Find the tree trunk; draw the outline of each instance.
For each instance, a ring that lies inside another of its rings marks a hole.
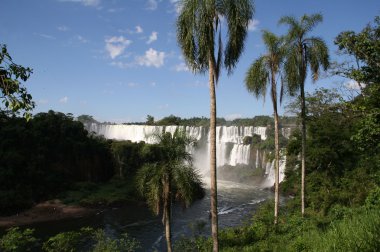
[[[301,93],[301,128],[302,126],[301,133],[302,148],[301,151],[301,211],[302,217],[304,216],[305,202],[305,167],[306,137],[306,109],[305,100],[304,85],[301,85],[300,89]]]
[[[272,71],[272,100],[274,112],[275,134],[275,196],[274,217],[274,224],[276,225],[278,221],[279,203],[279,161],[280,157],[279,152],[279,123],[277,107],[277,95],[275,79],[274,78],[275,75]]]
[[[167,251],[170,252],[172,251],[171,232],[170,220],[171,210],[170,190],[170,178],[167,176],[165,176],[164,183],[164,195],[163,218],[163,223],[165,226],[165,234],[167,247]]]
[[[211,221],[212,229],[213,251],[218,252],[218,224],[217,201],[217,185],[216,162],[216,100],[214,78],[214,67],[211,58],[209,60],[209,77],[210,99],[210,172],[211,186],[210,190],[211,196],[210,194],[211,202]]]
[[[120,179],[124,179],[123,172],[123,163],[121,159],[119,154],[115,154],[117,155],[117,161],[119,168],[119,175]]]
[[[302,217],[304,216],[305,202],[305,171],[306,143],[306,115],[305,94],[304,87],[305,87],[307,60],[307,47],[301,41],[300,44],[300,53],[302,61],[300,72],[301,74],[300,92],[301,100],[301,155],[301,211]]]

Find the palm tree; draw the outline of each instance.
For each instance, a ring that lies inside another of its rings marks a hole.
[[[165,233],[168,251],[172,251],[171,232],[170,220],[171,214],[171,203],[173,199],[180,200],[188,207],[199,195],[204,193],[200,176],[193,167],[191,154],[185,149],[195,141],[186,136],[185,132],[177,130],[172,136],[170,133],[163,133],[155,135],[159,143],[158,146],[160,157],[160,162],[144,165],[138,172],[136,178],[136,182],[138,190],[147,200],[147,202],[157,216],[162,211],[162,220],[165,227]]]
[[[329,66],[329,56],[328,49],[325,42],[321,38],[312,36],[307,38],[307,34],[312,31],[315,26],[323,20],[322,14],[314,14],[310,16],[306,15],[302,16],[299,21],[295,18],[291,16],[285,16],[280,19],[279,24],[287,24],[289,28],[287,36],[288,51],[284,65],[285,75],[284,79],[287,85],[291,95],[300,90],[301,112],[301,131],[302,135],[301,166],[301,210],[302,216],[304,215],[305,201],[305,164],[306,142],[306,118],[305,95],[305,91],[304,91],[308,68],[311,70],[313,83],[318,80],[321,67],[325,72]]]
[[[267,53],[256,60],[253,63],[247,71],[245,80],[246,88],[258,98],[261,96],[265,97],[267,88],[267,84],[271,85],[271,98],[274,112],[275,130],[275,198],[274,219],[274,223],[277,224],[278,215],[279,193],[279,123],[277,107],[277,92],[276,79],[279,73],[285,53],[285,50],[283,44],[283,39],[268,31],[263,31],[263,39],[267,49]]]
[[[177,20],[177,39],[185,60],[189,68],[195,73],[205,73],[208,69],[209,75],[210,107],[210,148],[211,208],[211,218],[212,228],[213,250],[218,252],[218,227],[217,204],[216,163],[216,105],[215,86],[220,75],[220,70],[224,57],[224,66],[230,75],[236,65],[243,50],[249,22],[253,15],[253,5],[251,0],[182,0],[181,5],[181,10]],[[225,48],[223,48],[221,28],[223,23],[227,24]]]

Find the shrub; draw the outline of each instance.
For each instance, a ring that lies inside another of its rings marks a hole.
[[[22,231],[19,227],[16,227],[8,229],[5,235],[1,237],[0,242],[0,251],[9,252],[15,252],[34,251],[34,250],[38,245],[38,240],[33,236],[34,230],[32,229],[26,229]]]

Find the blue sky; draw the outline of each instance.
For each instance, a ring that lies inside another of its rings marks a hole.
[[[176,41],[175,28],[178,6],[177,0],[1,0],[0,29],[0,43],[6,44],[15,62],[35,69],[32,77],[25,83],[36,104],[34,113],[45,112],[50,109],[75,115],[88,114],[101,121],[125,122],[144,121],[148,113],[157,119],[173,114],[180,117],[209,116],[209,96],[207,75],[194,75],[187,70]],[[314,30],[313,34],[322,37],[330,47],[331,60],[339,60],[333,41],[338,33],[345,30],[359,31],[377,15],[380,15],[380,4],[378,0],[357,1],[353,0],[256,0],[255,5],[255,14],[250,29],[244,52],[233,74],[228,77],[224,71],[217,87],[217,100],[218,116],[227,118],[246,117],[272,114],[272,106],[268,97],[264,103],[246,92],[243,81],[245,73],[251,63],[264,52],[260,30],[267,29],[280,35],[286,31],[286,27],[277,25],[279,18],[285,15],[292,15],[298,17],[304,14],[322,13],[325,20]],[[337,78],[325,78],[315,84],[307,83],[307,90],[311,91],[318,87],[339,87],[347,81]]]

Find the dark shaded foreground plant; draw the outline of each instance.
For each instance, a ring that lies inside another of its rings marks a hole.
[[[0,238],[0,251],[9,252],[37,251],[56,252],[72,252],[77,251],[100,252],[118,252],[116,251],[130,252],[135,251],[140,248],[139,242],[135,239],[130,237],[125,233],[116,238],[112,238],[106,235],[105,231],[101,229],[94,229],[87,227],[83,228],[78,231],[63,232],[56,235],[43,242],[42,242],[33,236],[34,230],[30,229],[21,230],[20,228],[16,227],[15,228],[11,228]]]

